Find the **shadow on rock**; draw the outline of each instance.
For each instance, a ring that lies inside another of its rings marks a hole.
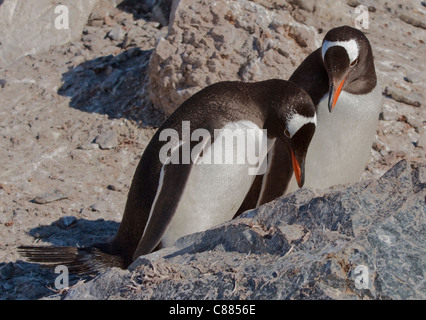
[[[168,25],[172,2],[172,0],[146,0],[142,1],[138,0],[125,0],[116,7],[122,10],[133,14],[135,18],[143,18],[148,20],[153,21],[159,22],[162,26]]]
[[[57,275],[52,268],[43,268],[39,265],[34,263],[29,263],[19,260],[15,262],[0,263],[0,268],[2,275],[0,278],[0,300],[31,299],[39,299],[53,294],[56,292],[52,288]],[[70,284],[75,282],[73,278],[70,283]]]
[[[54,268],[49,266],[45,267],[37,263],[31,263],[20,260],[13,262],[0,262],[0,300],[15,299],[38,299],[57,294],[61,295],[61,290],[55,289],[55,280],[61,273],[56,273]],[[114,236],[118,229],[119,223],[112,221],[106,221],[102,219],[91,221],[84,219],[76,219],[73,217],[64,217],[47,226],[41,226],[30,230],[29,234],[42,242],[55,246],[77,246],[82,247],[89,246],[96,243],[109,241]],[[67,279],[69,286],[74,286],[78,281],[92,279],[89,276],[85,277],[77,276],[70,272]]]
[[[0,263],[0,271],[2,274],[0,277],[0,300],[15,300],[19,299],[29,300],[42,299],[48,297],[51,299],[59,299],[66,291],[56,287],[56,280],[60,286],[65,285],[63,278],[63,270],[56,272],[54,267],[46,266],[42,266],[36,263],[30,263],[19,260],[15,262]],[[82,277],[69,273],[66,281],[67,287],[71,287],[79,282],[91,280],[93,277],[88,276]],[[58,277],[61,277],[58,281]]]
[[[39,239],[43,242],[47,242],[51,245],[58,246],[75,246],[84,247],[89,246],[95,243],[106,242],[110,240],[114,236],[118,229],[120,223],[112,221],[106,221],[103,219],[99,219],[95,221],[91,221],[83,219],[64,221],[65,220],[72,217],[64,217],[54,222],[48,226],[41,226],[34,228],[29,231],[30,235],[37,239]]]
[[[148,84],[148,68],[151,50],[143,51],[138,48],[132,48],[123,52],[116,56],[110,55],[97,58],[80,64],[76,67],[66,72],[62,76],[63,84],[57,93],[71,98],[70,106],[79,110],[91,113],[96,113],[105,114],[112,118],[126,118],[141,122],[145,126],[159,126],[165,117],[158,111],[153,108],[152,104],[148,98],[147,86]]]

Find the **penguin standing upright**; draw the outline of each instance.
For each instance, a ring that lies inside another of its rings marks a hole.
[[[60,264],[66,261],[77,271],[99,269],[106,265],[125,268],[140,255],[149,253],[159,246],[170,246],[179,237],[209,228],[231,219],[241,205],[267,153],[276,141],[281,140],[287,147],[298,185],[303,187],[304,179],[305,157],[316,126],[315,108],[309,95],[295,84],[282,80],[270,80],[255,83],[233,82],[223,82],[212,85],[198,92],[182,104],[160,127],[148,145],[137,167],[128,196],[123,218],[115,238],[110,243],[98,244],[88,248],[58,247],[20,247],[21,253],[32,261]],[[255,161],[249,161],[249,147],[260,146]]]
[[[341,26],[330,30],[325,36],[321,47],[310,54],[293,73],[289,80],[304,89],[311,96],[317,111],[318,122],[315,135],[312,140],[307,154],[305,187],[320,189],[327,188],[333,185],[358,182],[370,157],[371,147],[376,131],[381,104],[381,92],[376,76],[372,48],[367,38],[360,30],[347,26]],[[292,175],[292,168],[283,164],[289,162],[288,147],[284,144],[277,140],[270,152],[269,170],[262,178],[258,176],[237,215],[248,209],[270,201],[286,193],[296,191],[296,185]]]

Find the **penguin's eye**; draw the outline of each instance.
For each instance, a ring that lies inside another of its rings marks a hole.
[[[285,137],[286,136],[288,138],[290,138],[290,134],[287,128],[284,130]]]
[[[359,59],[358,58],[354,60],[350,65],[350,67],[353,67],[357,65]]]

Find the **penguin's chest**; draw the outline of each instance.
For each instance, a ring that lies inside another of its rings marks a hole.
[[[163,247],[171,246],[178,238],[191,233],[202,231],[232,219],[248,192],[257,174],[262,174],[266,169],[266,165],[263,161],[268,151],[268,141],[266,132],[250,121],[242,121],[228,124],[223,128],[215,131],[213,143],[205,147],[201,156],[192,167],[184,189],[179,199],[176,211],[162,239]]]

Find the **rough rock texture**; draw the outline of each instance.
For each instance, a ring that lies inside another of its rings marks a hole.
[[[142,1],[138,0],[123,0],[119,7],[125,7],[131,11],[135,15],[142,15],[148,20],[157,22],[164,26],[168,26],[172,2],[174,0],[146,0]]]
[[[59,46],[79,38],[90,14],[99,0],[66,0],[62,1],[40,0],[5,0],[0,3],[0,65],[6,66],[19,58],[28,54],[33,54],[48,51],[51,46]],[[69,11],[69,24],[68,29],[56,29],[55,24],[55,20],[63,13],[59,11],[55,13],[55,8],[59,5],[66,5]],[[109,0],[114,4],[119,1]]]
[[[129,13],[130,9],[125,1],[120,4],[121,11],[101,3],[96,6],[88,20],[88,25],[83,29],[81,42],[72,42],[67,54],[71,55],[71,64],[74,68],[67,68],[62,74],[62,85],[58,91],[60,95],[71,97],[71,107],[88,112],[104,113],[113,118],[129,118],[140,122],[144,125],[160,125],[164,118],[160,112],[152,109],[149,99],[144,99],[148,94],[146,88],[148,84],[148,65],[152,50],[155,46],[157,38],[165,34],[166,27],[162,28],[158,22],[145,20],[143,13]],[[92,53],[96,52],[101,55],[93,59],[89,59],[86,49]]]
[[[150,98],[155,106],[169,115],[186,99],[204,87],[219,81],[232,80],[256,81],[279,77],[285,80],[309,52],[319,45],[319,39],[314,28],[296,22],[289,12],[282,7],[276,6],[272,9],[263,6],[255,1],[242,0],[236,1],[232,0],[218,1],[208,7],[203,0],[174,0],[167,37],[160,39],[151,57],[149,73],[150,84],[149,88]]]
[[[426,299],[426,283],[424,277],[426,258],[426,188],[426,166],[402,160],[379,179],[361,182],[353,185],[315,192],[305,189],[274,201],[255,210],[247,212],[239,218],[213,229],[181,238],[174,247],[141,257],[130,266],[130,271],[112,269],[91,281],[74,287],[68,291],[66,299],[333,299]]]

